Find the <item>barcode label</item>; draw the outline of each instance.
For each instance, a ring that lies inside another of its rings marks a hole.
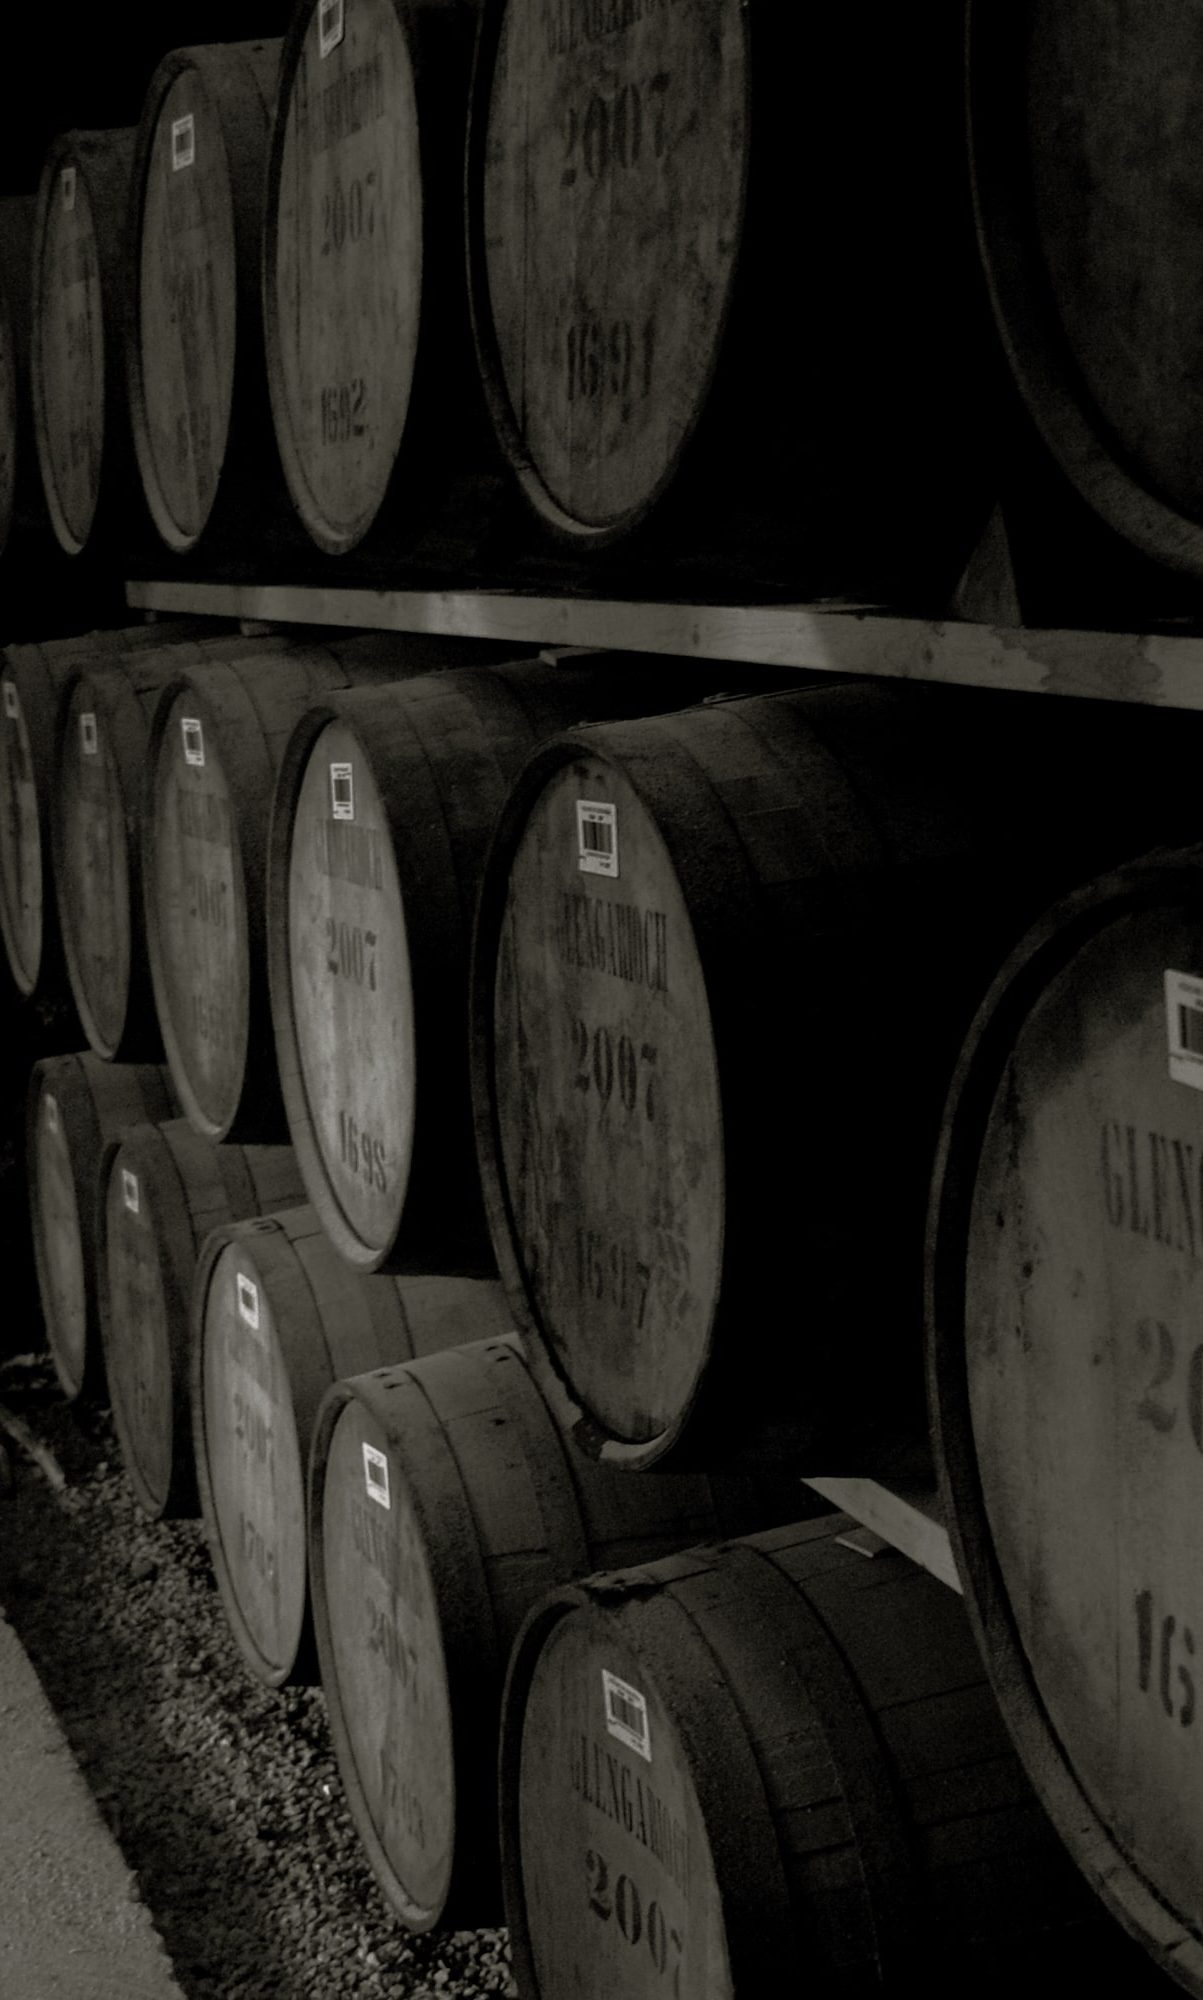
[[[51,1135],[56,1136],[60,1133],[60,1114],[56,1098],[51,1093],[46,1093],[43,1098],[43,1104],[46,1127]]]
[[[140,1207],[140,1190],[137,1176],[123,1167],[122,1172],[122,1189],[124,1206],[131,1214],[138,1215]]]
[[[87,756],[95,756],[98,750],[98,733],[95,712],[81,712],[80,717],[80,732],[82,753]]]
[[[617,830],[617,807],[609,803],[577,800],[578,866],[580,871],[617,879],[619,873]]]
[[[390,1509],[389,1475],[388,1464],[385,1455],[365,1441],[362,1446],[367,1496],[385,1508]]]
[[[182,717],[180,724],[184,756],[187,764],[196,767],[203,767],[205,763],[202,722],[197,718]]]
[[[172,121],[171,129],[172,161],[173,172],[192,166],[195,156],[194,115],[190,113]]]
[[[20,715],[20,704],[18,691],[15,682],[6,679],[3,684],[4,714],[11,720],[18,720]]]
[[[76,186],[76,170],[74,166],[65,166],[61,171],[60,181],[62,206],[65,212],[72,212],[75,206]]]
[[[606,1726],[609,1733],[650,1763],[652,1759],[647,1705],[644,1696],[629,1684],[603,1669],[602,1673]]]
[[[330,781],[333,819],[337,820],[350,821],[354,819],[353,787],[353,766],[349,761],[330,764]]]
[[[1203,1090],[1203,979],[1168,969],[1165,974],[1165,987],[1169,1068],[1171,1079]]]
[[[324,60],[342,42],[344,35],[344,0],[320,0],[319,13],[319,37],[320,57]]]
[[[257,1285],[240,1270],[237,1274],[237,1301],[239,1316],[253,1329],[259,1329],[259,1297]]]

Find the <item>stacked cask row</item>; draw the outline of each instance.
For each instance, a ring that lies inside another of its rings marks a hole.
[[[4,555],[17,517],[19,496],[27,485],[32,468],[24,462],[33,440],[28,435],[29,306],[33,200],[21,197],[0,198],[0,558]]]
[[[1203,1994],[1203,1726],[1199,1716],[1203,1635],[1195,1525],[1203,1498],[1203,1348],[1197,1343],[1203,1266],[1203,1031],[1203,853],[1196,849],[1129,868],[1082,891],[1035,927],[1000,974],[969,1037],[946,1115],[929,1230],[930,1381],[938,1455],[958,1565],[985,1662],[1019,1751],[1081,1869],[1155,1959],[1191,1994]]]
[[[1091,1901],[1044,1819],[1002,1726],[957,1595],[838,1515],[585,1582],[556,1593],[534,1609],[515,1645],[506,1692],[501,1769],[506,1912],[519,1990],[531,2000],[646,2000],[673,1993],[724,2000],[748,1993],[989,1995],[994,1999],[1094,1978],[1138,1995],[1155,1990],[1146,1966]]]
[[[144,749],[145,782],[139,794],[147,947],[158,1023],[182,1105],[196,1129],[215,1139],[274,1141],[285,1136],[284,1110],[275,1078],[267,972],[267,838],[277,771],[292,729],[312,705],[337,690],[364,683],[390,683],[475,653],[471,642],[373,634],[298,647],[269,661],[231,658],[164,677]]]
[[[494,821],[519,766],[534,744],[573,717],[664,708],[697,695],[698,669],[639,658],[549,656],[539,660],[337,695],[311,708],[298,725],[281,763],[272,830],[271,984],[280,1073],[288,1119],[313,1204],[341,1254],[362,1268],[491,1271],[493,1266],[481,1209],[472,1135],[464,1014],[475,898]]]
[[[42,999],[65,983],[56,912],[50,836],[56,721],[61,692],[73,673],[148,647],[159,650],[180,639],[194,639],[213,629],[213,621],[176,621],[88,633],[45,642],[6,646],[0,654],[0,928],[10,973],[22,996]]]
[[[342,553],[361,541],[388,502],[390,548],[424,524],[463,452],[462,435],[479,395],[471,373],[459,200],[474,8],[460,0],[302,0],[286,40],[269,166],[264,254],[264,312],[271,399],[277,440],[293,504],[312,539],[326,552]]]
[[[634,1480],[591,1465],[565,1443],[527,1371],[517,1341],[490,1339],[339,1383],[325,1398],[313,1439],[311,1490],[311,1573],[320,1663],[342,1778],[368,1858],[391,1905],[412,1929],[496,1920],[499,1888],[495,1778],[500,1700],[508,1651],[524,1615],[546,1589],[600,1566],[648,1560],[697,1539],[782,1517],[799,1499],[699,1477]]]
[[[45,1059],[35,1064],[30,1083],[26,1135],[26,1157],[36,1270],[50,1352],[63,1394],[72,1400],[96,1385],[100,1374],[97,1305],[97,1198],[104,1148],[128,1126],[171,1118],[177,1109],[166,1072],[154,1065],[106,1065],[90,1052]]]
[[[126,223],[136,132],[127,130],[65,133],[51,145],[42,174],[34,233],[32,375],[34,426],[42,484],[55,537],[67,554],[76,555],[103,539],[128,541],[132,527],[142,521],[124,383],[122,335],[126,305]]]
[[[925,1190],[943,1095],[971,1015],[1001,956],[1055,886],[1080,879],[1092,856],[1121,855],[1190,816],[1159,758],[1185,753],[1151,716],[1158,748],[1143,782],[1130,716],[1046,702],[1036,736],[1021,698],[870,683],[715,704],[676,715],[581,730],[534,753],[500,820],[481,896],[473,999],[479,1140],[485,1196],[502,1279],[543,1388],[584,1449],[633,1468],[678,1455],[707,1464],[747,1442],[787,1451],[800,1469],[880,1473],[904,1438],[923,1443],[921,1258]],[[882,1327],[869,1355],[848,1327]]]
[[[438,1277],[395,1279],[356,1273],[330,1246],[311,1207],[220,1227],[208,1238],[197,1270],[192,1298],[192,1406],[196,1469],[208,1540],[228,1622],[249,1668],[269,1686],[316,1676],[308,1601],[306,1481],[312,1433],[321,1399],[335,1381],[508,1330],[506,1307],[496,1283]]]
[[[151,1517],[198,1512],[189,1405],[191,1373],[189,1350],[190,1299],[197,1262],[206,1237],[216,1227],[298,1203],[304,1195],[290,1148],[218,1146],[194,1132],[185,1120],[136,1125],[106,1148],[101,1165],[99,1294],[100,1322],[110,1399],[123,1459],[139,1504]]]
[[[131,419],[143,491],[155,527],[168,548],[181,553],[234,528],[264,540],[283,494],[271,431],[262,336],[260,269],[265,167],[282,43],[270,41],[184,49],[166,55],[151,80],[139,128],[132,187],[134,247],[127,355]]]

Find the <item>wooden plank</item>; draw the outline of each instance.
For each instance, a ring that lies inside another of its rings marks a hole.
[[[868,1479],[808,1478],[804,1483],[878,1535],[959,1594],[962,1590],[948,1534],[941,1517],[940,1501],[934,1489],[888,1488]]]
[[[1188,709],[1203,709],[1203,634],[1162,632],[1141,635],[1013,628],[888,616],[864,609],[823,610],[807,605],[703,605],[527,595],[479,590],[435,591],[135,580],[125,586],[131,609],[283,622],[440,633],[524,643],[605,647],[793,669],[876,675]]]

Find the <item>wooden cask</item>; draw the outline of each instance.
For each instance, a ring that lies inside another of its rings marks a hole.
[[[1158,759],[1195,755],[1176,716],[1145,769],[1129,713],[1046,700],[1035,732],[1025,697],[870,683],[707,705],[680,715],[580,730],[534,753],[504,809],[480,898],[473,997],[478,1140],[486,1204],[502,1279],[543,1389],[584,1448],[632,1468],[684,1453],[686,1462],[720,1463],[745,1442],[786,1453],[803,1471],[880,1474],[895,1442],[926,1437],[922,1390],[922,1246],[927,1183],[946,1087],[970,1018],[1001,958],[1056,885],[1080,880],[1093,855],[1120,858],[1182,814],[1186,799]],[[870,1349],[836,1331],[851,1325],[884,1329]]]
[[[1038,924],[998,977],[969,1037],[946,1114],[929,1231],[929,1369],[937,1448],[960,1572],[985,1659],[1013,1736],[1049,1811],[1086,1876],[1170,1974],[1195,1995],[1203,1993],[1203,1726],[1198,1707],[1203,1626],[1194,1524],[1203,1496],[1203,1357],[1194,1316],[1203,1292],[1203,1010],[1203,850],[1153,857],[1081,892]]]
[[[450,0],[303,0],[286,38],[269,166],[264,251],[264,314],[272,408],[278,444],[293,504],[310,536],[325,552],[342,553],[363,540],[388,498],[390,543],[428,518],[459,452],[467,407],[479,393],[471,376],[459,203],[474,6]]]
[[[1203,195],[1203,165],[1192,140],[1203,91],[1189,17],[1167,0],[1136,8],[1099,6],[1090,0],[1040,0],[1018,11],[1001,0],[972,0],[968,43],[969,123],[978,236],[996,319],[1015,381],[1048,448],[1088,504],[1132,545],[1197,577],[1203,574],[1203,380],[1203,293],[1196,272],[1197,210]]]
[[[97,1193],[104,1147],[130,1125],[172,1118],[177,1109],[166,1071],[153,1065],[106,1065],[90,1052],[43,1059],[35,1064],[29,1086],[26,1131],[26,1160],[35,1262],[48,1344],[61,1389],[69,1401],[98,1386],[101,1373],[96,1293],[97,1241]]]
[[[50,816],[55,733],[59,699],[69,676],[122,653],[162,647],[175,639],[201,635],[214,629],[214,621],[179,620],[83,634],[44,642],[5,646],[0,651],[0,931],[12,979],[25,998],[44,998],[65,982],[50,860]]]
[[[190,1297],[199,1254],[210,1230],[299,1202],[304,1193],[289,1148],[218,1146],[196,1134],[184,1119],[134,1126],[106,1148],[101,1167],[99,1295],[102,1340],[111,1405],[123,1460],[140,1507],[152,1517],[199,1513],[190,1423]]]
[[[34,239],[32,379],[34,426],[42,484],[55,537],[67,554],[78,555],[102,534],[128,539],[132,526],[142,524],[123,374],[122,337],[127,302],[126,223],[136,133],[130,130],[69,132],[54,140],[47,155],[40,184]]]
[[[280,1072],[290,1129],[314,1207],[342,1255],[363,1268],[493,1272],[475,1164],[464,1020],[472,921],[488,840],[515,773],[536,742],[581,715],[640,711],[680,704],[715,685],[717,676],[676,661],[549,652],[541,659],[332,697],[302,717],[281,763],[272,828],[271,983]]]
[[[317,1677],[308,1592],[306,1485],[312,1435],[321,1399],[336,1381],[508,1330],[508,1313],[497,1283],[436,1276],[396,1279],[356,1273],[329,1244],[310,1206],[216,1229],[205,1244],[192,1292],[192,1410],[197,1474],[208,1542],[227,1619],[242,1654],[254,1675],[270,1687]]]
[[[155,1012],[143,906],[141,842],[146,761],[155,706],[161,694],[187,667],[234,659],[278,662],[296,649],[298,641],[283,637],[249,639],[235,633],[227,637],[179,641],[113,656],[101,666],[74,666],[59,694],[56,711],[51,818],[51,844],[61,928],[69,979],[87,1041],[103,1058],[162,1057],[162,1040]]]
[[[698,1539],[781,1516],[780,1497],[697,1478],[632,1480],[591,1465],[563,1441],[527,1370],[517,1341],[489,1339],[335,1385],[320,1409],[311,1457],[311,1582],[319,1655],[336,1753],[353,1816],[374,1872],[395,1912],[413,1930],[496,1921],[499,1896],[495,1780],[499,1709],[508,1650],[525,1614],[547,1588],[599,1566],[647,1560]]]
[[[31,260],[34,203],[31,197],[0,198],[0,558],[5,554],[17,517],[19,499],[32,470],[25,457],[33,449],[28,424]]]
[[[1091,1977],[1131,1994],[1152,1995],[1150,1969],[1086,1894],[1042,1814],[1003,1727],[958,1596],[845,1517],[831,1516],[579,1583],[547,1598],[531,1613],[513,1650],[505,1698],[500,1780],[505,1897],[516,1981],[527,2000],[646,2000],[671,1993],[706,2000],[805,1991],[826,1997],[1006,1995]]]
[[[959,93],[958,10],[942,6],[904,24],[885,6],[865,17],[754,0],[702,0],[694,6],[593,6],[589,0],[484,0],[474,74],[466,180],[473,327],[490,414],[511,468],[542,524],[583,551],[600,548],[658,514],[676,525],[669,547],[722,564],[776,560],[818,592],[882,577],[905,589],[907,561],[931,577],[935,554],[922,535],[948,543],[954,505],[971,533],[986,441]],[[925,302],[921,335],[887,301],[910,286]],[[797,294],[782,308],[781,261],[798,251]],[[881,311],[892,314],[890,343],[880,340]],[[806,117],[798,118],[798,80],[805,79]],[[822,307],[810,288],[821,272]]]
[[[264,669],[254,656],[189,668],[168,678],[157,701],[146,747],[141,873],[144,887],[149,960],[159,1026],[183,1108],[197,1129],[212,1138],[263,1141],[284,1139],[287,1127],[275,1067],[267,973],[267,881],[268,833],[277,771],[291,732],[311,706],[352,685],[395,681],[476,654],[472,641],[372,633],[295,647]]]
[[[265,168],[282,43],[272,40],[178,49],[163,58],[151,79],[139,126],[132,187],[133,287],[126,353],[133,438],[146,502],[159,536],[173,552],[188,552],[208,531],[236,525],[261,537],[266,510],[282,492],[270,426],[262,332],[260,269]]]

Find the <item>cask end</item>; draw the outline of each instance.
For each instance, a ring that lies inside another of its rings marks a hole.
[[[126,346],[131,422],[143,492],[157,533],[172,551],[185,552],[236,514],[247,528],[252,493],[259,515],[280,487],[270,426],[262,335],[260,276],[264,176],[282,42],[271,40],[179,49],[165,56],[151,79],[139,127],[132,186],[132,299]]]
[[[364,539],[388,499],[390,540],[427,519],[460,452],[466,409],[478,393],[471,374],[459,204],[474,6],[448,0],[303,0],[286,39],[268,173],[264,252],[264,318],[275,434],[293,504],[310,537],[327,553],[343,553]]]
[[[507,1309],[496,1282],[431,1277],[399,1279],[357,1273],[331,1248],[311,1207],[303,1207],[214,1230],[204,1247],[192,1294],[192,1404],[196,1466],[207,1535],[228,1624],[252,1673],[270,1687],[317,1677],[308,1595],[306,1480],[313,1429],[321,1399],[336,1381],[508,1329]]]
[[[495,1779],[499,1708],[508,1648],[526,1612],[546,1588],[603,1564],[641,1561],[759,1518],[781,1519],[781,1506],[744,1483],[715,1483],[699,1477],[632,1480],[590,1464],[561,1438],[526,1368],[517,1341],[493,1338],[336,1384],[319,1413],[310,1464],[311,1585],[322,1678],[342,1779],[368,1859],[393,1909],[412,1930],[495,1921],[499,1899]]]
[[[1203,341],[1203,297],[1194,252],[1203,167],[1191,140],[1203,86],[1188,20],[1166,0],[1133,13],[1076,0],[1042,0],[1018,12],[995,0],[972,0],[968,35],[969,125],[978,238],[995,315],[1015,381],[1048,448],[1088,504],[1131,545],[1192,575],[1203,576],[1203,388],[1198,367]]]
[[[341,1254],[362,1267],[493,1273],[475,1163],[464,1019],[472,920],[488,841],[514,775],[536,742],[574,717],[677,706],[715,683],[684,663],[550,652],[545,657],[330,697],[302,718],[281,763],[272,828],[270,953],[273,1019],[289,1126],[313,1204]]]
[[[1192,1523],[1203,1495],[1203,1353],[1196,1334],[1203,1251],[1200,994],[1203,990],[1203,858],[1197,850],[1154,858],[1090,886],[1042,920],[998,976],[969,1037],[946,1113],[929,1225],[929,1368],[936,1446],[960,1571],[988,1671],[1027,1769],[1082,1871],[1161,1965],[1191,1993],[1203,1993],[1203,1740],[1197,1715],[1202,1618]]]
[[[104,1147],[130,1125],[172,1118],[177,1108],[166,1071],[154,1065],[106,1065],[90,1052],[39,1060],[31,1075],[27,1106],[26,1159],[36,1271],[50,1353],[62,1391],[69,1401],[98,1387],[101,1376],[97,1308],[97,1195]]]
[[[212,621],[179,621],[86,633],[67,638],[5,646],[0,652],[0,932],[12,978],[24,998],[45,998],[65,982],[50,860],[50,816],[55,733],[59,698],[70,676],[114,655],[150,647],[161,648],[175,637],[195,637],[212,628]]]
[[[256,655],[210,661],[168,678],[156,703],[145,752],[141,864],[149,961],[159,1027],[182,1105],[197,1130],[214,1139],[274,1141],[286,1136],[284,1109],[276,1079],[267,972],[267,837],[277,770],[291,731],[313,704],[354,684],[396,681],[473,653],[472,642],[372,634],[292,646],[272,659],[268,672]]]
[[[907,1436],[922,1442],[922,1248],[926,1192],[944,1097],[968,1023],[1000,960],[1058,884],[1080,881],[1095,853],[1121,858],[1182,813],[1188,798],[1158,759],[1192,753],[1158,729],[1149,784],[1133,766],[1130,716],[1051,706],[1035,738],[1024,698],[868,683],[708,705],[676,715],[582,729],[533,753],[503,810],[480,896],[473,981],[474,1067],[483,1189],[501,1276],[542,1387],[584,1449],[635,1468],[663,1459],[726,1463],[744,1440],[818,1472],[821,1461],[873,1476]],[[869,1351],[833,1330],[881,1322],[893,1332]],[[881,973],[920,964],[922,981]],[[898,1059],[873,1059],[883,1033]]]
[[[32,396],[35,434],[42,485],[55,537],[68,555],[80,555],[99,536],[128,537],[137,491],[122,365],[122,335],[128,299],[126,224],[136,133],[132,129],[67,133],[55,139],[47,155],[39,188],[33,256]]]
[[[644,2000],[673,1991],[718,2000],[805,1987],[822,1995],[1013,1994],[1020,1979],[1121,1970],[1135,1993],[1153,1990],[1137,1954],[1095,1907],[1045,1821],[999,1718],[958,1595],[838,1515],[586,1581],[555,1593],[532,1611],[513,1649],[505,1699],[500,1776],[506,1914],[519,1989],[534,2000],[575,1993],[587,2000]]]
[[[106,1148],[101,1165],[98,1286],[101,1330],[110,1399],[123,1460],[139,1505],[152,1517],[199,1513],[191,1440],[189,1326],[191,1288],[204,1239],[212,1229],[299,1202],[303,1191],[288,1147],[219,1147],[195,1133],[184,1119],[133,1127]]]
[[[18,514],[19,503],[32,475],[32,435],[29,429],[29,371],[31,262],[34,203],[31,197],[0,198],[0,558],[5,554]]]
[[[141,839],[145,766],[155,706],[163,690],[187,667],[228,658],[275,660],[292,651],[296,641],[281,637],[251,639],[235,634],[211,639],[185,639],[112,656],[101,665],[74,666],[61,689],[56,708],[50,831],[57,898],[68,977],[88,1042],[106,1060],[162,1056],[162,1038],[155,1014],[143,907]]]

